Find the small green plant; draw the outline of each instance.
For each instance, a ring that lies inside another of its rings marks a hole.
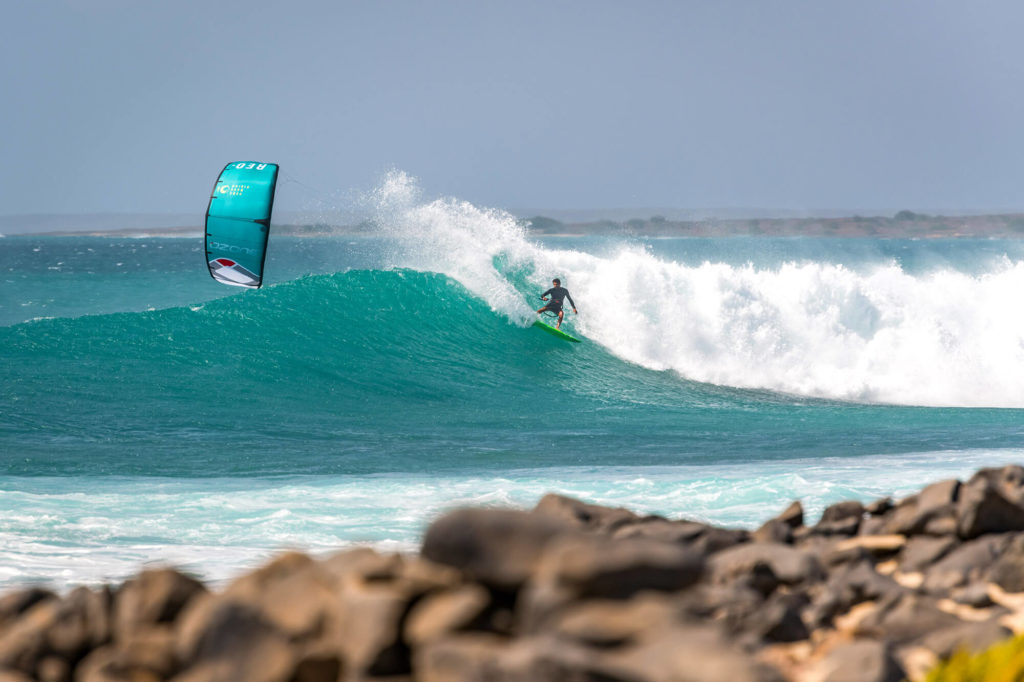
[[[929,672],[925,679],[926,682],[1024,682],[1024,635],[999,643],[980,653],[973,655],[961,650]]]

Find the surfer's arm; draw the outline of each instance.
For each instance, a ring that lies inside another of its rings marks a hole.
[[[566,297],[571,305],[574,311],[575,313],[576,311],[576,307],[571,295],[566,292]]]
[[[541,294],[541,300],[547,300],[547,298],[551,293],[553,290],[552,288]]]

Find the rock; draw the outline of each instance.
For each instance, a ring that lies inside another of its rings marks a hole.
[[[29,608],[0,633],[0,669],[11,669],[34,677],[38,662],[46,655],[48,649],[47,632],[57,620],[60,604],[57,599],[46,599]]]
[[[1002,533],[1024,530],[1024,506],[1008,499],[1003,493],[1007,489],[996,476],[987,476],[979,472],[962,488],[957,504],[957,532],[962,539],[971,539],[987,533]]]
[[[184,671],[175,678],[176,682],[201,682],[219,680],[245,680],[253,682],[279,682],[287,680],[295,665],[294,656],[286,636],[265,619],[256,608],[227,599],[206,596],[192,601],[176,622],[176,653]]]
[[[540,514],[507,510],[483,509],[463,509],[445,515],[430,525],[424,538],[421,552],[423,557],[432,561],[460,569],[470,577],[494,588],[510,590],[518,589],[531,575],[547,544],[554,538],[571,533],[571,527],[564,521]]]
[[[580,537],[565,539],[548,547],[538,565],[535,578],[536,582],[542,584],[546,582],[569,590],[578,597],[627,598],[642,590],[671,592],[681,590],[695,583],[702,575],[705,561],[701,555],[685,548],[647,540],[634,539],[611,541],[595,538]]]
[[[916,536],[909,539],[899,558],[900,570],[907,573],[923,571],[947,554],[951,550],[960,543],[955,537],[948,536],[940,537]]]
[[[655,517],[648,517],[637,522],[621,526],[611,536],[616,539],[647,539],[683,545],[697,552],[705,555],[714,553],[748,540],[750,534],[744,530],[725,529],[690,521],[671,521]]]
[[[622,680],[652,682],[710,682],[714,681],[741,682],[782,682],[783,678],[776,669],[757,662],[753,657],[729,642],[717,628],[706,625],[677,625],[660,633],[657,637],[637,645],[608,653],[596,670],[601,676],[575,679],[598,680]]]
[[[887,642],[870,639],[860,639],[845,644],[841,644],[831,649],[819,665],[817,673],[813,678],[822,682],[899,682],[906,678],[906,674],[893,655],[892,647]]]
[[[1002,552],[1010,538],[1000,535],[989,535],[965,543],[955,549],[926,570],[922,586],[926,591],[934,593],[944,593],[953,588],[967,584],[981,578]]]
[[[337,642],[348,668],[370,676],[407,674],[410,668],[408,648],[401,636],[403,620],[409,609],[410,595],[397,586],[384,583],[367,582],[347,585],[339,597],[338,616],[340,627],[337,636]]]
[[[523,638],[508,642],[491,636],[466,634],[433,642],[417,651],[415,665],[417,682],[574,682],[579,681],[628,682],[623,678],[598,672],[602,665],[602,655],[574,645],[570,642],[556,642],[549,639]]]
[[[869,561],[862,561],[838,569],[830,575],[826,584],[820,587],[806,614],[807,621],[814,627],[830,626],[834,618],[860,603],[888,599],[895,599],[908,591],[890,577],[877,573]]]
[[[116,595],[114,601],[113,626],[114,636],[119,640],[125,639],[140,629],[151,625],[172,623],[187,604],[194,598],[208,592],[202,583],[173,569],[144,570],[134,578],[124,583]]]
[[[855,501],[847,501],[831,505],[825,509],[819,522],[814,528],[814,532],[821,535],[855,535],[859,527],[865,512],[862,503]]]
[[[85,587],[80,587],[75,589],[59,602],[54,622],[48,629],[47,636],[48,650],[60,657],[73,662],[78,660],[91,650],[108,642],[111,637],[111,621],[110,614],[112,597],[108,587],[95,592]]]
[[[875,611],[863,619],[855,629],[855,635],[889,640],[900,645],[911,643],[932,632],[962,624],[959,618],[940,609],[934,599],[914,594],[904,594],[893,599],[884,600]]]
[[[410,645],[417,646],[467,628],[480,618],[490,603],[490,594],[478,585],[466,585],[459,588],[429,596],[414,605],[409,614],[404,627],[405,639]]]
[[[987,572],[987,578],[1001,587],[1008,592],[1015,593],[1024,592],[1024,534],[1013,537],[1009,542],[1006,547]]]
[[[769,643],[790,642],[806,639],[811,635],[800,615],[807,602],[805,595],[796,593],[774,595],[740,623],[736,624],[736,633],[742,635],[740,641],[756,645]]]
[[[927,486],[918,494],[901,500],[892,511],[885,515],[885,523],[880,530],[885,533],[909,535],[926,534],[938,535],[948,532],[948,526],[955,523],[955,504],[961,485],[959,481],[951,479]]]
[[[972,653],[977,653],[1012,636],[1012,631],[997,622],[991,620],[983,622],[961,623],[932,632],[919,640],[919,644],[933,652],[940,658],[948,658],[959,650],[966,650]]]
[[[38,587],[30,587],[30,588],[14,591],[0,597],[0,629],[17,618],[41,601],[58,599],[56,595],[49,591]]]
[[[128,634],[125,639],[118,644],[101,647],[93,651],[76,667],[76,679],[80,682],[99,682],[129,680],[164,680],[172,676],[177,670],[174,648],[174,634],[170,627],[155,627]]]
[[[637,642],[645,636],[671,626],[680,619],[680,610],[664,599],[653,595],[644,595],[628,601],[608,600],[589,600],[573,604],[555,618],[546,631],[554,634],[560,639],[566,639],[585,645],[600,648],[620,647]]]
[[[799,501],[794,501],[778,516],[774,518],[792,528],[795,529],[803,525],[804,521],[804,511],[802,505]]]
[[[995,604],[989,593],[988,584],[981,582],[976,582],[963,587],[952,590],[949,597],[957,603],[979,609],[991,607]]]
[[[793,532],[791,527],[778,519],[771,519],[752,533],[751,538],[754,542],[767,543],[792,544],[793,539]]]
[[[328,628],[337,599],[336,590],[337,584],[321,565],[304,555],[296,553],[285,553],[260,569],[238,579],[224,591],[222,598],[248,605],[258,610],[263,618],[291,640],[296,641],[317,638]]]
[[[825,574],[820,561],[813,555],[792,547],[777,544],[755,543],[747,543],[723,551],[711,557],[709,565],[710,572],[716,581],[734,581],[753,571],[757,564],[765,564],[782,584],[791,585],[822,580]]]
[[[894,507],[893,501],[891,497],[883,497],[872,502],[865,506],[865,512],[871,516],[878,516],[883,515],[889,511]]]
[[[1011,502],[1019,505],[1024,504],[1024,467],[1017,465],[1009,465],[999,468],[984,468],[975,473],[967,484],[972,485],[983,480],[999,490],[1002,496]]]
[[[566,522],[576,526],[581,529],[609,533],[614,531],[621,526],[642,519],[638,515],[624,508],[610,508],[587,503],[571,498],[555,494],[546,494],[531,511],[536,514]]]

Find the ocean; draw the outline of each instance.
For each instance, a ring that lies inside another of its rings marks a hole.
[[[320,554],[357,544],[413,552],[426,525],[447,509],[468,505],[531,507],[547,491],[656,514],[752,528],[800,498],[811,520],[833,501],[906,495],[926,483],[1024,459],[1024,241],[740,238],[651,240],[640,236],[534,238],[508,214],[453,199],[427,199],[400,174],[374,192],[369,234],[293,237],[271,234],[264,289],[242,290],[217,284],[207,274],[201,237],[164,238],[7,236],[0,248],[0,589],[34,583],[58,589],[123,579],[145,566],[173,565],[218,585],[287,547]],[[580,309],[564,325],[584,343],[570,344],[530,326],[552,277],[560,277]]]

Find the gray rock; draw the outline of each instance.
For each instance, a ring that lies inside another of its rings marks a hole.
[[[207,592],[206,588],[200,582],[177,571],[170,568],[144,571],[122,585],[115,596],[113,621],[115,637],[123,640],[140,629],[151,625],[172,623],[187,604],[194,598]]]
[[[1000,555],[1009,541],[1008,537],[1001,535],[987,535],[965,543],[956,548],[925,570],[923,589],[929,592],[943,594],[954,588],[962,586],[981,578]]]
[[[816,595],[806,613],[806,618],[813,627],[830,626],[835,616],[846,612],[854,606],[862,602],[883,600],[894,601],[910,590],[896,583],[891,577],[877,573],[870,561],[867,560],[841,567],[830,574],[827,582],[816,590]]]
[[[633,512],[623,508],[612,508],[586,503],[576,499],[556,494],[546,494],[533,509],[533,513],[566,522],[583,529],[601,532],[612,532],[622,525],[635,522],[643,518]]]
[[[988,579],[997,584],[1005,590],[1012,593],[1024,592],[1024,534],[1014,537],[1009,541],[1005,549],[995,561],[987,573]]]
[[[869,639],[861,639],[832,648],[821,663],[822,682],[899,682],[906,678],[906,673],[895,658],[890,643]]]
[[[948,532],[950,524],[955,524],[956,504],[961,486],[959,481],[951,479],[927,486],[918,494],[904,499],[890,512],[885,515],[886,522],[880,532],[908,535],[925,534],[939,535]]]
[[[958,540],[951,536],[936,537],[924,536],[917,536],[909,538],[899,557],[900,570],[904,572],[918,572],[926,569],[944,556],[959,544]]]
[[[636,522],[620,526],[612,535],[615,539],[629,539],[634,538],[654,540],[682,545],[699,553],[708,555],[747,541],[751,535],[746,531],[720,528],[692,521],[671,521],[657,517],[648,517]]]
[[[970,539],[988,533],[1002,533],[1024,530],[1024,506],[1008,499],[1003,493],[1007,491],[1007,486],[994,476],[984,476],[980,471],[962,488],[957,504],[957,532],[961,538]]]
[[[1012,631],[993,620],[980,622],[961,623],[932,632],[919,640],[918,644],[930,650],[940,658],[948,658],[959,650],[966,650],[972,653],[976,653],[986,649],[1012,636]]]
[[[796,548],[778,544],[748,543],[722,551],[709,559],[709,570],[715,580],[721,582],[735,581],[754,570],[756,564],[765,564],[781,583],[788,585],[820,581],[826,576],[820,561],[813,555]]]
[[[541,514],[506,510],[482,509],[463,509],[445,515],[430,525],[424,538],[421,552],[423,557],[432,561],[460,569],[471,578],[498,589],[517,589],[530,577],[547,545],[554,538],[570,534],[573,528],[564,521]]]
[[[623,599],[643,590],[674,592],[693,585],[702,575],[705,563],[702,555],[683,547],[648,540],[632,539],[614,541],[595,537],[565,538],[548,546],[538,564],[535,579],[538,584],[547,583],[570,591],[579,598],[595,597]]]
[[[898,645],[909,644],[932,632],[962,624],[959,618],[938,608],[936,599],[916,594],[904,594],[896,598],[884,600],[875,611],[864,618],[855,628],[855,635],[889,640]]]
[[[865,512],[862,503],[855,501],[847,501],[834,504],[825,509],[819,522],[814,528],[815,533],[825,535],[852,535],[856,534]]]

